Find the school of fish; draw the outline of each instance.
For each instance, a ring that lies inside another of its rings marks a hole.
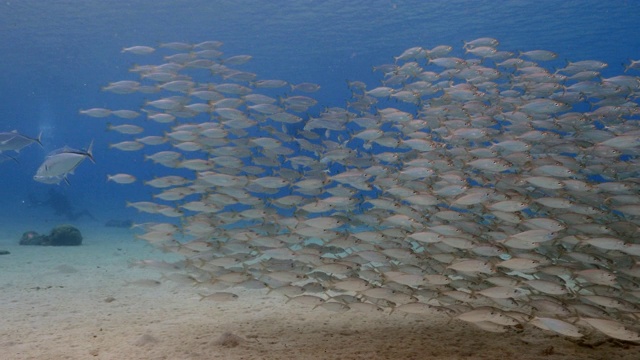
[[[461,50],[446,45],[408,48],[391,63],[373,68],[383,78],[379,87],[352,80],[348,83],[353,95],[345,107],[320,108],[312,95],[320,85],[259,78],[255,73],[240,70],[250,55],[225,56],[218,40],[192,44],[178,42],[123,48],[124,56],[152,61],[130,68],[136,79],[109,83],[103,91],[146,99],[139,109],[86,109],[82,114],[122,121],[108,127],[127,138],[111,147],[155,163],[164,175],[143,182],[155,192],[153,197],[126,204],[146,213],[158,214],[158,222],[134,225],[142,232],[136,236],[169,252],[181,254],[186,260],[173,264],[145,260],[139,266],[155,266],[171,272],[167,279],[200,286],[202,300],[235,301],[234,287],[260,288],[283,294],[291,301],[332,311],[392,312],[415,314],[441,313],[492,332],[522,331],[531,326],[572,338],[582,338],[598,333],[624,341],[640,342],[640,166],[640,106],[639,60],[626,64],[623,75],[604,77],[601,72],[608,64],[595,60],[568,62],[562,69],[544,65],[557,58],[557,54],[546,50],[515,52],[499,50],[497,39],[483,38],[465,42]],[[108,176],[110,181],[125,184],[137,182],[134,176],[122,173]]]

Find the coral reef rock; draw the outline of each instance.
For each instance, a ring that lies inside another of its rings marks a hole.
[[[49,240],[49,245],[54,246],[76,246],[81,245],[82,241],[82,235],[78,229],[70,225],[59,225],[52,229],[50,235],[48,236]]]
[[[23,234],[19,242],[20,245],[30,245],[53,246],[77,246],[82,244],[82,235],[78,229],[70,225],[59,225],[52,229],[49,235],[41,235],[34,231],[28,231]]]

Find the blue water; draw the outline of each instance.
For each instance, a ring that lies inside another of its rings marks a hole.
[[[249,54],[254,58],[241,69],[257,73],[261,79],[281,79],[293,83],[306,81],[321,84],[321,90],[313,95],[322,106],[344,106],[350,95],[345,80],[361,80],[373,87],[378,85],[381,75],[372,73],[371,66],[389,63],[406,48],[417,46],[428,48],[443,44],[455,46],[454,55],[461,55],[462,41],[487,36],[500,39],[500,49],[509,51],[543,49],[559,53],[558,67],[566,60],[598,59],[610,65],[602,74],[609,77],[623,72],[622,62],[640,58],[640,1],[557,1],[553,0],[519,1],[328,0],[262,1],[255,0],[113,1],[10,0],[0,3],[0,131],[16,130],[32,137],[42,132],[43,148],[33,145],[23,150],[15,161],[0,163],[2,184],[0,191],[3,222],[10,223],[11,215],[42,216],[42,211],[23,207],[29,194],[44,198],[51,187],[62,193],[78,208],[91,208],[100,222],[112,218],[136,218],[136,211],[124,207],[125,200],[140,201],[150,199],[150,189],[140,184],[125,186],[106,182],[106,174],[130,173],[143,180],[152,178],[159,167],[141,163],[141,154],[109,150],[107,144],[123,140],[119,134],[105,132],[105,121],[79,115],[77,110],[95,107],[136,110],[141,98],[99,92],[101,87],[112,81],[136,78],[127,71],[140,57],[119,52],[124,47],[139,45],[157,46],[161,42],[179,41],[196,43],[207,40],[219,40],[225,43],[222,49],[228,55]],[[71,185],[48,185],[31,180],[47,152],[66,145],[76,148],[86,147],[93,139],[96,164],[84,162],[69,179]]]

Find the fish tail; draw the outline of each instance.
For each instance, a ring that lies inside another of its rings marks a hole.
[[[42,131],[39,132],[41,133],[39,133],[37,138],[35,139],[34,139],[40,146],[44,148],[44,147],[41,141],[42,135]]]
[[[88,148],[87,153],[88,158],[92,161],[91,162],[95,164],[95,161],[93,156],[92,151],[94,140],[92,140]]]

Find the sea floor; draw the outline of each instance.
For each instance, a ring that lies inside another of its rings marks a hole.
[[[237,301],[218,303],[200,299],[201,289],[164,280],[160,286],[149,286],[144,280],[161,280],[160,270],[131,267],[129,262],[144,259],[170,259],[167,255],[134,238],[134,234],[128,229],[116,229],[88,223],[79,227],[84,236],[84,245],[77,247],[53,247],[17,246],[18,238],[0,238],[0,248],[12,253],[0,257],[0,346],[2,359],[186,359],[498,359],[639,359],[640,346],[594,338],[587,341],[595,347],[584,346],[557,335],[529,328],[520,333],[497,334],[483,331],[470,324],[440,314],[408,315],[399,312],[370,314],[352,311],[338,313],[286,301],[286,297],[261,290],[232,290],[240,296]],[[23,230],[16,224],[3,228],[5,234],[20,234]]]

